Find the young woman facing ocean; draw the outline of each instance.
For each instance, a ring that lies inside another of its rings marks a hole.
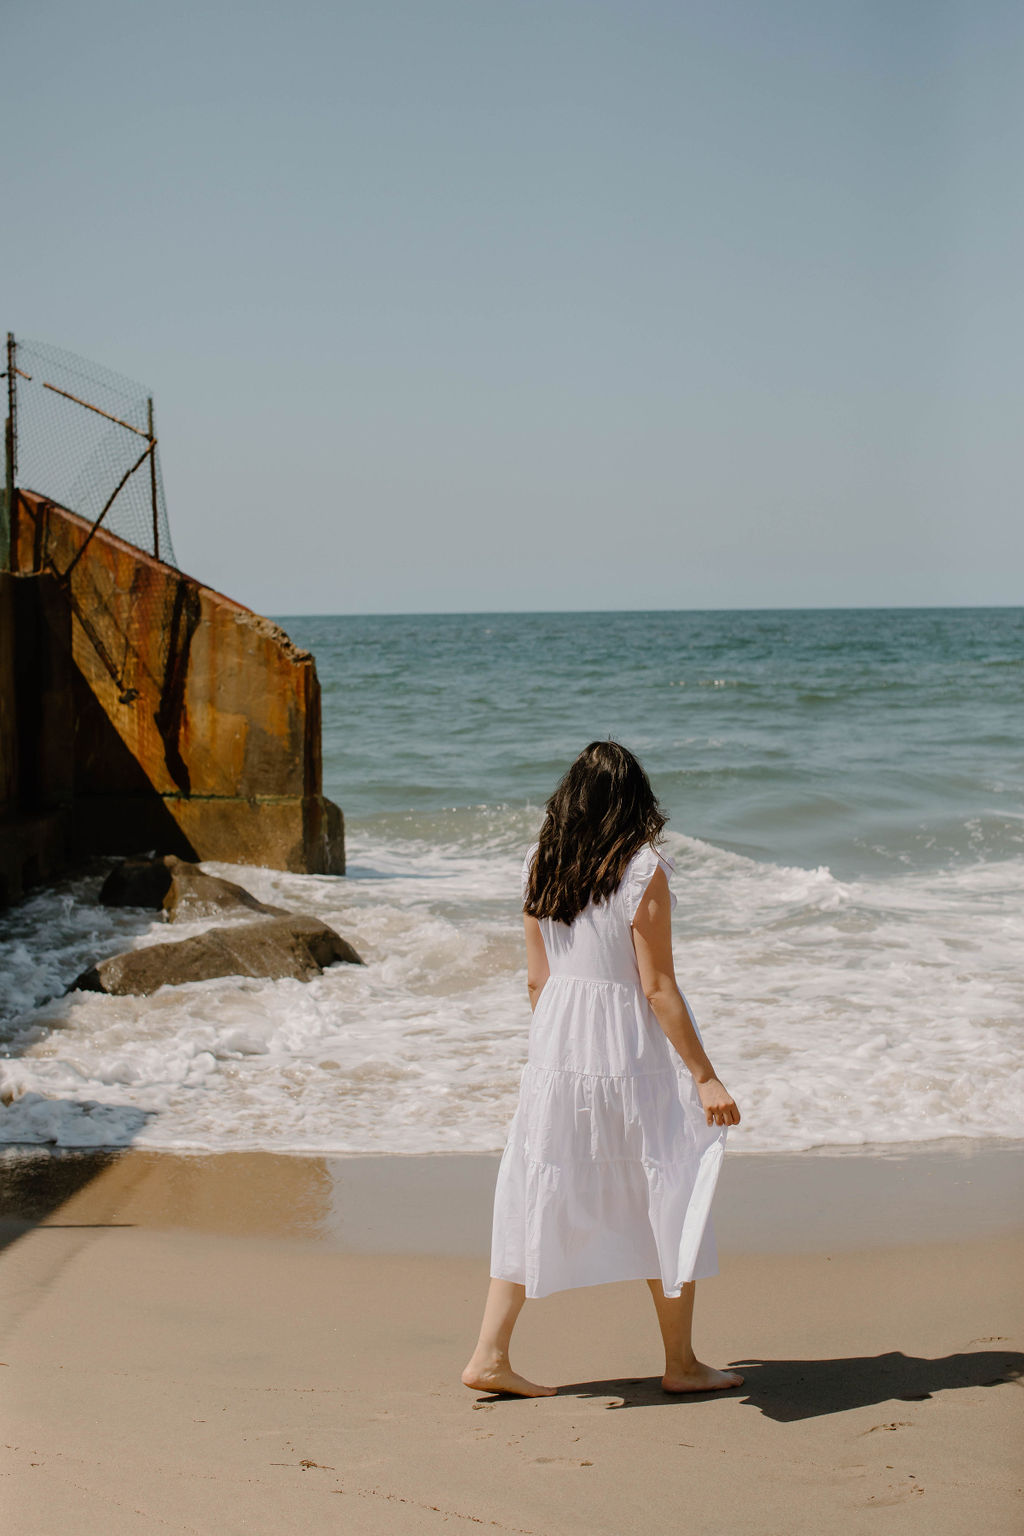
[[[718,1272],[710,1210],[729,1126],[740,1123],[739,1109],[715,1073],[674,973],[671,942],[670,862],[656,848],[666,821],[638,759],[614,741],[589,744],[567,771],[548,802],[538,845],[528,853],[523,870],[524,918],[532,1024],[519,1101],[499,1170],[495,1195],[490,1283],[479,1340],[461,1379],[470,1389],[537,1396],[555,1393],[515,1373],[508,1358],[512,1329],[526,1299],[578,1286],[645,1278],[650,1288],[665,1349],[664,1390],[697,1392],[738,1387],[744,1378],[698,1361],[690,1344],[695,1281]]]

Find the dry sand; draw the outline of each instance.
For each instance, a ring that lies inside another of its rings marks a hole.
[[[723,1274],[698,1287],[697,1347],[713,1363],[746,1362],[744,1389],[699,1399],[668,1398],[657,1385],[657,1338],[646,1287],[633,1284],[566,1293],[526,1307],[517,1337],[519,1369],[563,1384],[553,1400],[492,1400],[462,1389],[456,1377],[473,1341],[487,1275],[480,1249],[495,1160],[468,1158],[330,1160],[274,1156],[58,1158],[3,1163],[8,1212],[0,1257],[3,1529],[8,1536],[341,1533],[632,1533],[965,1533],[1008,1536],[1024,1531],[1019,1444],[1023,1351],[1019,1149],[1010,1146],[883,1157],[732,1158],[717,1207]]]

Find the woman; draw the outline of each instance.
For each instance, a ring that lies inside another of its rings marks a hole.
[[[709,1212],[729,1126],[740,1123],[739,1110],[712,1067],[673,971],[668,860],[655,849],[666,821],[638,759],[612,740],[587,746],[565,774],[548,803],[539,841],[523,869],[524,915],[532,1021],[528,1059],[495,1193],[491,1279],[479,1341],[461,1380],[472,1389],[540,1397],[556,1391],[518,1376],[508,1360],[511,1334],[524,1300],[571,1287],[643,1277],[650,1287],[665,1348],[664,1390],[698,1392],[739,1386],[743,1377],[698,1362],[690,1345],[695,1280],[718,1272]]]

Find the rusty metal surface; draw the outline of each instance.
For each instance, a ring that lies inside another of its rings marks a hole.
[[[54,570],[70,569],[71,645],[78,690],[76,709],[76,821],[91,847],[127,852],[178,836],[168,851],[194,850],[193,856],[333,873],[343,869],[340,820],[335,808],[327,809],[321,793],[319,685],[312,656],[296,647],[275,624],[42,498],[22,493],[21,558],[27,562],[38,547]],[[127,836],[135,827],[139,841],[115,848],[110,840]]]

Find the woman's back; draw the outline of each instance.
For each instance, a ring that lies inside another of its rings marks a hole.
[[[599,904],[593,901],[569,924],[542,918],[540,923],[551,974],[593,981],[604,981],[639,986],[640,982],[632,940],[632,923],[643,894],[660,863],[671,873],[672,863],[645,844],[632,857],[619,886],[607,900]],[[527,855],[523,871],[523,890],[525,895],[529,872],[536,848]]]
[[[540,926],[550,971],[531,1023],[528,1060],[534,1067],[601,1078],[642,1076],[667,1072],[674,1081],[677,1069],[670,1047],[643,995],[632,939],[632,922],[644,893],[659,865],[672,866],[647,844],[632,857],[617,890],[603,903],[590,902],[570,924],[541,918]],[[533,856],[532,849],[523,870],[524,892]]]

